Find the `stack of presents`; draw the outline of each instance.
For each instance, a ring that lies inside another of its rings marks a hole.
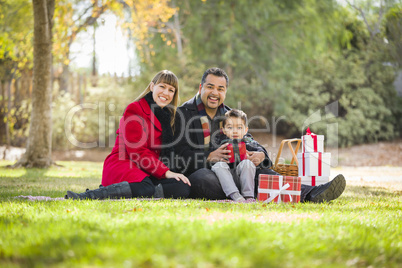
[[[302,143],[302,152],[297,154],[298,164],[298,177],[273,175],[259,175],[258,200],[265,202],[273,202],[277,203],[286,202],[290,202],[295,203],[300,202],[301,184],[315,186],[327,183],[329,181],[331,153],[324,153],[324,136],[312,133],[308,127],[306,134],[301,137]]]

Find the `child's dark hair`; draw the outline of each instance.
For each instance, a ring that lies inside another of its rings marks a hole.
[[[227,121],[230,117],[241,118],[243,121],[245,126],[247,127],[248,125],[247,115],[242,111],[237,109],[233,109],[228,111],[225,113],[225,119],[223,121],[223,127],[225,127]]]

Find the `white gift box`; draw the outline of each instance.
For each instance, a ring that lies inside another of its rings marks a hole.
[[[319,152],[323,153],[324,151],[324,135],[318,135],[313,134],[309,135],[304,135],[301,137],[302,141],[302,152],[304,153],[315,152]]]
[[[301,184],[313,186],[317,186],[329,182],[329,176],[301,176]]]
[[[331,153],[321,153],[318,152],[314,153],[297,153],[298,163],[298,170],[299,176],[330,176],[330,169]]]

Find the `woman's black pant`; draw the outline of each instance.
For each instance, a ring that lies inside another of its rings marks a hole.
[[[132,193],[132,197],[147,197],[149,198],[154,196],[155,190],[155,185],[161,184],[163,189],[165,199],[166,198],[187,198],[190,193],[190,186],[186,184],[182,181],[178,181],[175,179],[163,179],[159,180],[155,178],[151,177],[146,177],[140,182],[129,183]]]

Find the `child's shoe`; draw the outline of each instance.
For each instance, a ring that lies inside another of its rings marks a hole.
[[[244,202],[245,200],[245,199],[239,192],[235,192],[231,194],[230,193],[229,197],[236,202]]]

